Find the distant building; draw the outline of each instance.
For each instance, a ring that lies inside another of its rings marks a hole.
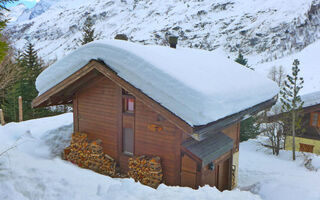
[[[297,133],[297,136],[295,138],[296,149],[297,151],[314,153],[320,155],[320,91],[300,96],[303,102],[304,100],[303,111],[304,115],[302,123],[305,130],[305,133]],[[285,150],[292,150],[292,136],[287,136],[285,143]]]
[[[84,46],[65,57],[42,72],[38,78],[36,84],[40,94],[33,102],[33,107],[49,106],[63,104],[72,104],[74,116],[74,131],[87,133],[90,139],[101,139],[105,153],[114,158],[124,173],[128,170],[128,159],[133,156],[140,155],[151,155],[160,157],[164,176],[163,180],[166,185],[173,185],[188,186],[194,188],[208,184],[221,190],[230,189],[236,186],[238,169],[240,121],[246,116],[260,111],[273,105],[278,91],[276,84],[264,77],[222,56],[208,51],[136,44],[125,41],[113,40],[115,41],[97,41]]]

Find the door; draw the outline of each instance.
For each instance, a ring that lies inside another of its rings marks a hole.
[[[196,176],[197,169],[197,165],[196,161],[195,161],[186,154],[183,154],[182,156],[181,169],[181,186],[185,186],[193,188],[196,188],[196,180],[197,174]]]
[[[230,184],[231,176],[230,178],[231,172],[231,158],[230,158],[223,161],[218,164],[216,169],[217,171],[217,188],[221,191],[230,189],[231,183]]]

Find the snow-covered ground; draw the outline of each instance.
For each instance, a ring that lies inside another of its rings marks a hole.
[[[281,157],[275,157],[269,154],[267,150],[258,145],[256,140],[251,140],[240,145],[240,177],[239,188],[232,191],[219,192],[217,189],[206,186],[196,190],[180,187],[169,187],[162,184],[157,190],[136,183],[131,179],[115,179],[95,173],[89,170],[82,169],[70,163],[59,158],[60,151],[69,143],[72,127],[72,114],[69,113],[54,117],[32,120],[20,123],[11,123],[0,127],[0,153],[12,146],[17,146],[0,157],[0,200],[8,200],[38,200],[43,199],[47,200],[100,199],[154,199],[177,199],[192,200],[196,199],[203,200],[208,199],[223,200],[275,200],[279,199],[284,200],[288,199],[293,200],[297,199],[320,200],[320,171],[308,171],[303,164],[303,157],[300,153],[296,162],[290,161],[290,152],[281,152]],[[316,169],[320,169],[320,157],[310,154],[313,159],[312,163]]]
[[[297,152],[297,158],[295,162],[292,161],[292,151],[281,151],[279,157],[273,156],[270,150],[261,146],[257,139],[240,143],[239,179],[239,183],[238,187],[242,190],[247,190],[259,195],[262,199],[269,200],[320,200],[320,157],[314,154]],[[312,171],[309,170],[304,166],[305,158],[312,159],[311,165],[315,169]]]

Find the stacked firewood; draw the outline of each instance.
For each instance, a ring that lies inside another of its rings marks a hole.
[[[104,154],[103,149],[101,145],[101,140],[98,140],[90,142],[88,141],[87,134],[81,133],[73,133],[70,146],[65,149],[63,157],[67,160],[81,167],[85,168],[90,169],[98,173],[111,176],[115,176],[116,172],[116,163],[111,157],[106,154]]]
[[[139,157],[130,158],[129,161],[129,169],[128,176],[132,178],[136,181],[138,181],[143,184],[146,185],[150,186],[154,188],[157,188],[162,181],[163,174],[162,171],[160,157],[156,156],[137,156]]]

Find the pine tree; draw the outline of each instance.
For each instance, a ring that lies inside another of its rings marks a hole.
[[[96,36],[94,32],[96,30],[93,28],[93,24],[94,25],[91,17],[89,16],[88,16],[85,21],[84,26],[82,30],[83,31],[82,35],[82,39],[80,40],[82,45],[86,44],[95,40],[96,38]]]
[[[17,64],[19,72],[19,77],[8,91],[6,95],[5,100],[3,107],[5,113],[6,121],[10,122],[11,121],[18,121],[18,97],[21,96],[23,100],[23,119],[26,120],[46,116],[50,114],[50,110],[43,108],[38,109],[34,109],[30,106],[32,101],[38,94],[35,85],[36,77],[40,74],[41,70],[41,61],[38,57],[33,45],[29,42],[25,51],[17,57]]]
[[[5,42],[3,37],[2,34],[3,29],[7,26],[6,25],[7,20],[6,20],[2,11],[7,10],[5,11],[9,11],[10,10],[6,8],[6,4],[9,3],[11,3],[17,0],[0,0],[0,62],[2,61],[5,56],[8,49],[8,46],[6,42]]]
[[[244,66],[245,66],[250,69],[254,70],[254,68],[250,67],[248,64],[248,60],[245,58],[244,57],[240,51],[239,52],[238,56],[235,60],[235,62],[236,62]]]
[[[255,117],[249,117],[248,119],[241,121],[240,128],[240,142],[249,140],[247,139],[252,139],[257,137],[258,134],[259,136],[259,126],[257,125],[257,121]]]
[[[249,139],[254,138],[258,135],[259,135],[259,125],[257,124],[257,120],[255,116],[252,116],[247,119],[242,121],[241,120],[240,129],[240,141],[245,141]],[[244,66],[253,70],[253,68],[250,68],[247,63],[248,63],[248,60],[244,58],[244,57],[239,50],[239,52],[238,57],[234,61]]]
[[[286,132],[286,135],[292,135],[292,157],[295,161],[295,137],[297,132],[303,133],[304,129],[302,127],[302,122],[303,114],[302,110],[303,106],[303,102],[300,98],[299,93],[303,86],[304,81],[302,77],[299,77],[299,71],[300,73],[299,64],[300,64],[299,60],[295,59],[293,63],[292,71],[292,75],[287,75],[287,79],[285,80],[284,85],[280,92],[280,100],[282,104],[282,113],[284,113],[283,121],[285,125],[284,131]]]

